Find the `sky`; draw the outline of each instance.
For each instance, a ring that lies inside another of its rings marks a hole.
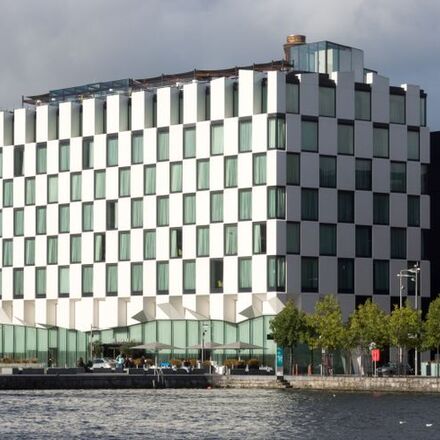
[[[246,65],[283,58],[282,44],[288,34],[305,34],[308,42],[328,40],[365,50],[365,65],[390,78],[392,86],[406,83],[420,85],[428,94],[428,120],[431,130],[440,130],[440,44],[438,36],[440,5],[439,0],[309,0],[302,2],[290,0],[14,0],[0,0],[0,109],[12,109],[21,106],[21,96],[36,95],[50,90],[95,82],[126,78],[143,78],[164,73],[175,73],[195,69],[208,69]]]

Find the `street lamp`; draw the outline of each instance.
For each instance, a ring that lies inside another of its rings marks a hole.
[[[99,328],[94,326],[91,323],[90,328],[90,361],[94,362],[93,361],[93,330],[99,330]]]
[[[413,267],[413,268],[409,269],[409,272],[413,273],[415,277],[415,309],[418,313],[418,288],[419,286],[418,279],[421,269],[418,262],[416,262]],[[416,377],[418,374],[418,349],[416,345],[415,350],[415,360],[414,367],[415,365],[414,374]]]
[[[209,326],[209,324],[207,323],[203,323],[202,325],[202,329],[201,346],[201,359],[202,367],[203,369],[204,355],[205,337],[207,333]]]

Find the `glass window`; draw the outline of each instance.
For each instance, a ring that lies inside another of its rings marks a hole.
[[[131,227],[134,228],[139,228],[143,227],[143,199],[141,198],[131,199]]]
[[[89,169],[93,168],[94,148],[94,143],[93,138],[89,137],[91,138],[85,138],[83,139],[82,150],[82,168],[85,169]]]
[[[17,236],[23,236],[24,234],[24,211],[23,207],[18,209],[14,209],[14,235]]]
[[[123,231],[119,232],[119,242],[118,246],[119,254],[119,260],[122,261],[126,261],[130,260],[131,248],[131,241],[130,232],[128,231],[121,232]]]
[[[0,211],[0,237],[2,236],[3,222],[3,214],[1,209]]]
[[[197,257],[202,257],[209,256],[209,226],[201,226],[197,227]]]
[[[3,206],[6,207],[11,207],[13,204],[13,181],[11,180],[4,180],[3,183]]]
[[[320,156],[320,187],[324,187],[335,188],[336,186],[336,158],[331,156]]]
[[[14,268],[13,271],[13,297],[14,299],[18,299],[23,298],[24,290],[24,274],[23,269],[19,268],[21,269]]]
[[[266,223],[253,223],[253,254],[262,254],[266,253]],[[235,253],[237,248],[235,244]],[[234,239],[237,240],[237,237]],[[236,229],[235,232],[236,235]]]
[[[302,120],[301,128],[302,138],[302,151],[317,152],[318,150],[318,122],[309,120]]]
[[[12,266],[13,262],[13,250],[12,243],[13,245],[12,239],[4,239],[3,242],[3,248],[2,263],[3,267],[5,267]]]
[[[196,285],[196,264],[195,260],[189,260],[183,262],[183,293],[195,293]]]
[[[82,228],[83,232],[92,231],[93,229],[93,203],[83,203],[82,206]]]
[[[131,145],[131,163],[134,164],[138,164],[143,162],[143,133],[142,131],[132,132]]]
[[[0,178],[3,177],[3,151],[0,147]],[[0,284],[1,282],[1,269],[0,271]],[[1,296],[1,290],[0,291],[0,298]],[[0,287],[1,288],[1,284]]]
[[[356,226],[356,257],[362,257],[371,258],[372,248],[372,231],[370,226]]]
[[[406,163],[402,162],[391,162],[391,192],[406,192]]]
[[[285,219],[285,187],[268,187],[267,191],[268,197],[267,203],[268,217],[270,219]]]
[[[209,189],[209,161],[208,159],[204,159],[202,160],[198,160],[197,163],[197,188],[198,190],[202,190]]]
[[[144,194],[147,195],[151,195],[156,193],[156,166],[154,165],[149,165],[144,167]]]
[[[59,205],[59,216],[58,221],[59,233],[68,233],[70,230],[70,208],[68,204],[64,205]]]
[[[267,78],[263,78],[261,81],[261,113],[267,113]]]
[[[46,295],[46,268],[41,267],[37,267],[35,271],[35,279],[36,297],[39,298],[44,298]]]
[[[169,263],[167,262],[157,262],[157,294],[168,294],[169,290]]]
[[[251,151],[252,147],[252,120],[239,120],[239,152],[246,152]]]
[[[148,260],[149,259],[155,259],[156,257],[156,231],[154,230],[147,230],[145,231],[144,232],[144,259]]]
[[[82,268],[82,295],[83,297],[88,296],[93,296],[93,266],[91,265],[83,265]]]
[[[286,183],[289,185],[300,185],[300,159],[299,154],[293,153],[287,153],[286,158],[287,156],[286,165]]]
[[[300,222],[286,222],[286,250],[287,254],[300,254]]]
[[[336,109],[335,88],[331,87],[319,87],[319,115],[329,117],[335,117]]]
[[[223,259],[211,259],[210,264],[210,287],[211,292],[218,293],[223,292]]]
[[[237,117],[238,115],[239,101],[239,86],[238,82],[234,82],[233,84],[232,93],[232,115],[233,117]]]
[[[117,264],[107,264],[106,267],[106,295],[109,296],[116,296],[118,291],[118,269]]]
[[[167,226],[169,223],[169,200],[168,196],[163,196],[161,197],[157,197],[157,226]]]
[[[128,168],[120,168],[119,171],[119,197],[131,196],[130,195],[130,168],[126,167]]]
[[[66,140],[62,141],[60,141],[59,146],[59,171],[61,172],[70,170],[70,141]]]
[[[34,265],[35,263],[35,239],[33,238],[25,238],[25,244],[24,242],[25,252],[25,265]]]
[[[355,119],[362,120],[371,120],[371,92],[362,90],[355,90]]]
[[[231,224],[233,225],[225,225],[224,228],[224,254],[227,255],[237,255],[237,225]]]
[[[354,259],[347,259],[339,258],[338,261],[338,293],[354,293]]]
[[[183,197],[183,224],[195,224],[196,220],[196,198],[195,194],[185,194]]]
[[[243,190],[239,190],[239,220],[243,221],[246,220],[251,220],[252,218],[252,189],[241,189]]]
[[[211,208],[210,215],[210,219],[211,223],[224,221],[223,220],[223,192],[211,192],[210,197],[210,204]]]
[[[143,291],[143,264],[141,263],[132,263],[131,266],[131,294],[134,295],[141,295]]]
[[[397,94],[390,94],[390,122],[393,123],[405,124],[405,95]]]
[[[420,136],[419,131],[412,130],[408,130],[407,138],[408,146],[408,160],[416,160],[416,161],[420,160]]]
[[[81,173],[72,173],[71,176],[71,201],[77,201],[81,200],[81,193],[82,189],[81,180]]]
[[[285,149],[286,145],[286,139],[285,120],[284,116],[269,116],[268,119],[268,149]]]
[[[406,228],[391,228],[390,243],[391,258],[402,259],[406,259]]]
[[[39,234],[45,234],[46,232],[46,207],[37,207],[36,210],[36,233]]]
[[[422,126],[426,126],[426,96],[421,96],[420,99],[420,125]]]
[[[107,166],[117,166],[118,164],[118,139],[117,135],[108,135],[107,138]]]
[[[389,195],[385,194],[373,193],[373,224],[389,225]]]
[[[299,84],[293,83],[286,83],[286,111],[289,113],[299,113]]]
[[[428,164],[421,164],[421,194],[428,194],[429,184],[429,168]]]
[[[285,257],[275,256],[268,256],[267,259],[267,282],[269,291],[285,291]]]
[[[356,190],[371,190],[372,182],[372,161],[369,159],[356,159],[356,164],[355,162],[356,170],[355,174],[356,182]]]
[[[183,130],[183,156],[185,159],[188,158],[194,158],[196,155],[196,128],[194,127],[185,127]]]
[[[314,257],[301,257],[301,290],[304,292],[318,292],[319,279],[318,258]]]
[[[13,152],[14,150],[14,177],[21,176],[23,176],[24,170],[24,146],[15,146]]]
[[[96,170],[94,174],[94,185],[95,183],[94,192],[94,198],[97,199],[101,199],[105,198],[106,192],[106,175],[105,170]]]
[[[252,290],[252,258],[238,258],[238,288],[239,292],[248,292]]]
[[[416,226],[416,227],[420,226],[420,197],[418,196],[413,196],[409,195],[408,198],[408,208],[407,206],[408,211],[407,216],[408,214],[407,222],[408,220],[408,226]]]
[[[354,155],[354,126],[351,124],[338,123],[338,153],[341,154]]]
[[[237,159],[236,155],[231,157],[225,157],[224,162],[224,166],[225,168],[224,173],[224,178],[225,188],[236,187],[237,185]]]
[[[224,144],[223,137],[223,123],[216,123],[211,125],[211,155],[216,155],[223,154],[223,148],[224,150],[223,142]]]
[[[172,163],[170,167],[170,192],[181,192],[182,190],[182,165],[181,161],[176,163]]]
[[[34,205],[35,203],[35,178],[33,177],[29,177],[25,178],[25,204],[28,205]]]
[[[336,225],[332,224],[320,224],[320,255],[327,256],[336,256],[337,236]]]
[[[68,297],[70,292],[70,274],[69,267],[62,266],[64,267],[58,267],[58,281],[59,297]]]
[[[81,262],[81,235],[71,235],[70,240],[70,261],[72,264]]]
[[[374,125],[373,130],[373,156],[376,157],[389,158],[389,131],[388,127],[378,126]]]
[[[182,256],[182,228],[171,228],[170,231],[170,258],[181,258]]]
[[[384,294],[389,295],[389,261],[383,260],[373,260],[373,294]]]
[[[168,129],[160,129],[157,133],[157,161],[165,161],[169,159],[169,133]]]
[[[94,236],[94,261],[97,262],[105,262],[106,246],[105,233],[95,233]],[[120,243],[121,240],[119,235],[119,255],[121,254],[121,250]]]
[[[108,230],[112,230],[117,229],[118,221],[118,205],[117,201],[107,201],[106,204],[106,229]]]
[[[36,173],[39,174],[46,173],[47,167],[47,148],[45,143],[43,144],[37,144],[36,151]]]
[[[266,184],[266,155],[267,154],[264,153],[260,154],[254,154],[253,159],[253,184],[256,185],[262,185]]]
[[[48,203],[54,203],[58,202],[58,176],[54,175],[56,176],[48,176],[47,187],[47,197]]]
[[[57,264],[58,262],[58,238],[56,237],[47,237],[47,264]]]
[[[302,188],[301,193],[301,216],[302,220],[306,220],[317,221],[318,219],[319,204],[318,201],[318,189],[310,189]]]
[[[354,221],[354,191],[338,191],[338,222],[353,223]]]

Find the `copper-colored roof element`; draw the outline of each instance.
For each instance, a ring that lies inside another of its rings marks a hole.
[[[302,45],[306,43],[306,36],[297,34],[290,34],[292,35],[288,35],[286,39],[286,43],[283,45],[285,57],[285,61],[289,63],[291,62],[290,57],[290,48],[297,45]]]

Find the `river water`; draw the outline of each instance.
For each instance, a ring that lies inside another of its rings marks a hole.
[[[440,396],[434,395],[406,394],[307,392],[287,390],[232,390],[212,389],[208,390],[184,389],[176,390],[167,389],[163,390],[99,390],[47,391],[0,391],[0,439],[162,439],[351,439],[440,439]]]

